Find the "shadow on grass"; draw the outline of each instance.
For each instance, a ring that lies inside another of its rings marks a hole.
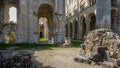
[[[36,59],[38,57],[34,55],[36,54],[35,53],[36,51],[49,50],[53,50],[52,47],[57,47],[57,46],[49,44],[0,44],[0,50],[4,50],[9,47],[17,47],[21,50],[26,50],[31,53],[33,64],[34,62],[34,67],[31,68],[56,68],[51,66],[52,65],[44,66],[44,63],[41,62]]]
[[[55,48],[59,47],[57,45],[49,44],[0,44],[0,50],[4,50],[9,47],[17,47],[21,50],[52,50],[53,46]]]

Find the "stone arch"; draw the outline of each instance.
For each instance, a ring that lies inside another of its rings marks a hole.
[[[19,10],[18,12],[19,8],[19,0],[13,1],[15,0],[9,0],[11,1],[7,1],[5,4],[4,12],[5,10],[4,15],[4,19],[5,23],[9,23],[10,22],[10,18],[9,13],[11,7],[17,8],[16,9],[16,14],[12,14],[17,16],[16,17],[17,21],[18,21],[19,16],[18,18],[19,14]]]
[[[47,22],[48,31],[48,35],[49,35],[47,39],[50,40],[52,38],[53,32],[53,14],[54,10],[52,6],[48,4],[45,3],[45,4],[40,5],[38,9],[38,20],[41,18],[46,18],[47,20],[46,24]]]
[[[119,19],[117,10],[113,9],[111,11],[111,29],[116,32],[117,28],[117,26],[119,25],[118,22],[119,24]]]
[[[82,35],[82,37],[83,39],[85,34],[86,36],[86,25],[85,20],[86,20],[84,16],[81,16],[80,23],[81,21],[82,27],[82,33],[81,31]]]
[[[4,28],[3,32],[3,36],[4,42],[8,44],[12,44],[16,43],[16,26],[15,25],[10,23],[11,24],[7,24]]]
[[[90,25],[90,30],[94,30],[96,27],[96,15],[94,13],[90,13],[89,16],[89,18],[88,16],[90,23],[89,21]]]

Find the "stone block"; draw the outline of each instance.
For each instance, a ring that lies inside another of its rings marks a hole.
[[[91,61],[87,58],[80,56],[78,56],[74,58],[74,61],[81,63],[91,64]]]
[[[65,44],[67,45],[71,45],[71,37],[66,37],[65,40]]]

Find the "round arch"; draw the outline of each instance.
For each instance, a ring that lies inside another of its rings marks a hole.
[[[89,21],[90,25],[90,30],[94,30],[96,27],[96,15],[94,13],[90,13],[88,17],[90,22]]]
[[[44,38],[48,39],[46,40],[51,40],[53,33],[53,14],[54,10],[52,6],[48,4],[44,3],[46,4],[41,4],[38,9],[38,20],[42,18],[45,18],[42,20],[44,23],[45,19],[47,20],[44,24],[43,26],[45,27],[43,27],[44,33],[39,32],[39,34],[43,34]],[[39,38],[42,38],[40,36],[42,35],[39,35]],[[46,29],[46,33],[45,31]],[[48,35],[45,35],[46,34]],[[45,38],[45,36],[46,36],[46,37]]]
[[[15,16],[16,19],[15,24],[17,22],[19,17],[18,18],[19,14],[19,10],[18,12],[19,8],[19,0],[18,1],[14,1],[6,2],[5,4],[5,8],[4,12],[5,10],[4,19],[5,23],[9,23],[9,22],[14,20],[10,20],[10,11],[11,9],[9,8],[13,7],[17,10],[15,11],[13,10],[11,15],[14,16]],[[14,12],[14,13],[13,14],[13,12]]]
[[[5,27],[3,31],[3,36],[4,34],[3,38],[4,36],[4,42],[8,44],[11,44],[16,43],[16,28],[10,24],[6,26]]]

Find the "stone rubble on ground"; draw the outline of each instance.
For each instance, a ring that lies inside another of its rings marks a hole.
[[[16,50],[19,48],[17,47],[12,47],[8,48],[5,50],[0,51],[0,68],[35,68],[35,64],[34,66],[33,63],[31,59],[31,54],[29,52],[20,50]]]
[[[65,44],[64,42],[63,47],[72,45],[71,41],[71,37],[66,37],[65,40]]]
[[[84,63],[83,61],[84,59],[86,60],[90,60],[86,63],[88,63],[88,62],[92,64],[94,62],[95,64],[99,64],[106,68],[116,68],[120,67],[120,38],[117,34],[112,32],[111,30],[107,29],[95,29],[97,30],[90,31],[85,37],[84,45],[83,43],[80,47],[80,55],[78,55],[81,57],[77,57],[76,56],[74,60],[78,62]],[[80,58],[83,57],[85,58]]]

